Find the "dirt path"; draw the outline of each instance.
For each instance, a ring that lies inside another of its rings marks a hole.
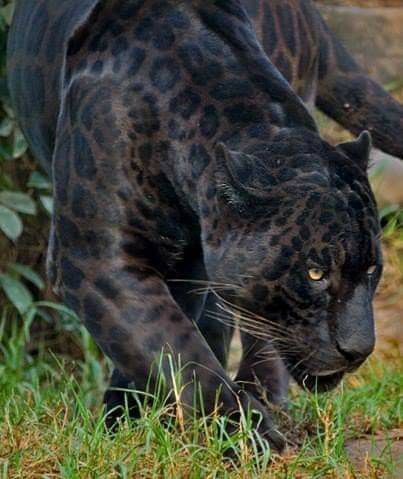
[[[378,434],[374,437],[368,436],[364,436],[359,439],[347,442],[346,446],[348,455],[354,468],[366,477],[371,477],[371,468],[369,464],[369,459],[371,456],[376,457],[381,457],[385,455],[392,457],[395,465],[395,469],[390,477],[398,479],[403,478],[403,429],[396,429],[387,432],[387,434]]]

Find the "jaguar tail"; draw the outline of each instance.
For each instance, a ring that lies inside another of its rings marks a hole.
[[[378,84],[367,76],[331,31],[322,19],[320,19],[320,45],[319,78],[317,105],[320,110],[356,135],[363,130],[368,130],[372,133],[374,145],[381,150],[392,155],[403,159],[403,106]]]

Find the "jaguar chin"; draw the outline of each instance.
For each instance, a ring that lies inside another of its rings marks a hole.
[[[339,371],[323,375],[324,374],[320,374],[314,375],[297,370],[298,371],[292,372],[293,378],[297,380],[298,384],[302,387],[312,392],[326,392],[336,388],[343,378],[346,371],[344,370]]]
[[[312,370],[312,371],[304,367],[301,361],[293,361],[292,359],[285,361],[288,371],[301,388],[305,389],[311,392],[318,392],[320,393],[330,391],[337,387],[346,373],[353,372],[359,368],[360,364],[356,364],[355,366],[335,368],[335,369]]]

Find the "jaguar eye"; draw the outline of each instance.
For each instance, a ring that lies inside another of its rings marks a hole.
[[[325,271],[322,270],[318,268],[311,268],[313,269],[309,269],[308,274],[310,279],[314,281],[319,281],[323,279],[325,275]]]
[[[377,270],[377,265],[372,265],[368,268],[367,273],[369,275],[373,275]]]

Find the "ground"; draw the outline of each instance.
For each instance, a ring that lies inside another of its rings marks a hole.
[[[403,376],[402,364],[403,334],[403,231],[391,219],[384,234],[385,274],[375,301],[378,336],[377,351],[359,372],[346,378],[337,391],[321,396],[308,394],[293,387],[289,413],[274,412],[290,444],[282,457],[272,454],[268,448],[255,442],[247,417],[238,432],[231,437],[226,436],[223,420],[218,417],[183,422],[180,408],[174,413],[158,401],[152,402],[146,407],[142,419],[134,423],[125,423],[114,436],[105,431],[102,418],[101,401],[109,366],[101,361],[99,352],[85,331],[72,324],[73,333],[53,334],[45,339],[42,328],[22,328],[10,309],[4,309],[0,314],[0,478],[160,478],[281,478],[288,479],[311,478],[370,478],[403,477],[403,429],[402,406]],[[345,138],[346,133],[320,116],[319,121],[326,136],[333,141]],[[380,179],[374,175],[374,185]]]

